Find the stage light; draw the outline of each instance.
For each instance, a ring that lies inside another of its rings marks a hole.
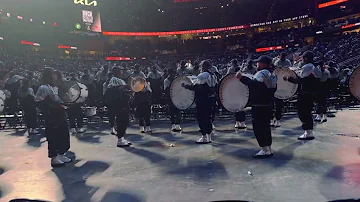
[[[44,21],[41,23],[44,25],[47,23]]]

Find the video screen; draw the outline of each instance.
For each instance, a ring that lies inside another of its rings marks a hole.
[[[82,10],[82,26],[84,26],[84,28],[78,26],[80,25],[76,24],[75,23],[75,28],[77,29],[81,28],[79,29],[83,31],[94,32],[102,32],[102,30],[100,12],[94,12],[90,10]]]

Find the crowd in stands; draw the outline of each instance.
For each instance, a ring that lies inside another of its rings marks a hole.
[[[218,44],[210,45],[214,40],[196,40],[192,41],[193,51],[184,53],[197,53],[195,54],[181,55],[181,47],[177,49],[179,54],[170,55],[166,55],[162,57],[148,57],[144,60],[140,59],[130,61],[126,61],[127,68],[132,68],[134,64],[139,63],[143,70],[146,74],[156,59],[163,70],[171,67],[176,68],[180,60],[192,61],[204,59],[211,59],[214,65],[218,67],[219,71],[225,71],[230,60],[235,58],[241,61],[255,58],[262,54],[266,54],[272,57],[277,57],[280,51],[287,51],[291,61],[297,60],[292,53],[307,47],[315,52],[318,60],[328,61],[332,61],[338,64],[355,57],[359,55],[360,49],[360,37],[359,33],[353,33],[340,35],[326,36],[319,35],[314,38],[314,45],[307,44],[299,34],[293,30],[285,32],[279,32],[279,37],[273,33],[258,34],[254,41],[248,41],[245,35],[230,36],[221,41],[223,47],[233,46],[237,44],[248,48],[244,51],[239,52],[235,51],[224,51]],[[41,50],[38,52],[27,50],[18,50],[15,52],[2,47],[0,50],[0,81],[3,82],[12,75],[17,74],[21,74],[25,75],[28,71],[36,72],[40,71],[43,67],[48,66],[58,69],[65,72],[65,76],[69,76],[72,72],[83,72],[84,69],[89,69],[91,74],[96,74],[104,64],[109,64],[105,59],[104,55],[97,55],[81,56],[68,59],[62,59],[57,55],[42,54]],[[264,46],[279,44],[285,44],[290,46],[278,51],[271,51],[263,53],[255,53],[252,47],[256,44],[260,44]],[[170,46],[177,47],[174,41],[170,41]],[[190,45],[188,41],[183,44]],[[121,61],[116,62],[118,65]],[[149,45],[149,49],[153,47]],[[112,55],[110,53],[105,55]],[[119,54],[119,52],[113,54]]]

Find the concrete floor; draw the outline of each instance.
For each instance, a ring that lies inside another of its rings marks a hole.
[[[195,123],[183,125],[184,132],[180,134],[170,133],[166,124],[153,124],[153,135],[140,135],[136,127],[128,130],[129,138],[133,143],[132,148],[122,149],[116,147],[116,137],[109,135],[108,126],[90,125],[86,134],[71,137],[71,155],[75,161],[63,168],[51,169],[47,154],[47,145],[45,138],[35,137],[29,139],[23,131],[8,130],[0,132],[0,201],[7,201],[17,198],[39,199],[49,201],[61,201],[80,202],[97,201],[132,202],[192,202],[229,200],[260,201],[328,201],[339,199],[360,198],[360,110],[348,110],[337,113],[337,118],[331,118],[327,123],[316,125],[316,140],[308,142],[296,141],[297,136],[302,133],[299,120],[293,116],[284,116],[283,127],[273,130],[273,147],[276,155],[271,159],[261,160],[252,159],[252,155],[259,150],[252,133],[250,121],[248,130],[235,132],[232,128],[234,123],[225,120],[217,122],[217,135],[213,137],[214,143],[210,145],[197,145],[193,143],[198,137],[198,129]]]

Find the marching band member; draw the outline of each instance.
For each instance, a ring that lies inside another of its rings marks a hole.
[[[246,66],[242,68],[242,71],[243,73],[253,75],[257,72],[256,67],[254,67],[253,62],[252,60],[249,60]]]
[[[271,148],[272,142],[271,129],[269,124],[271,119],[272,113],[272,108],[274,95],[276,91],[276,87],[277,79],[276,75],[272,74],[270,67],[273,59],[267,56],[262,56],[255,61],[258,65],[258,72],[254,75],[253,79],[243,76],[241,72],[237,72],[237,78],[239,78],[241,82],[248,86],[250,90],[250,102],[252,106],[251,113],[252,111],[252,121],[254,133],[259,145],[262,149],[252,157],[257,158],[268,158],[274,155]]]
[[[315,119],[316,122],[327,122],[327,104],[326,102],[330,92],[329,85],[330,71],[329,73],[328,66],[324,65],[324,62],[322,61],[319,62],[319,67],[321,71],[321,76],[319,85],[318,89],[317,98],[317,104],[318,104],[316,112],[317,112],[317,115]]]
[[[200,73],[200,63],[197,59],[195,62],[194,60],[194,64],[192,69],[192,73],[191,74],[195,76],[199,75]]]
[[[48,67],[43,70],[42,76],[42,81],[43,85],[40,86],[37,92],[35,101],[37,101],[44,117],[45,123],[45,135],[47,139],[48,145],[48,155],[51,160],[51,165],[54,167],[63,166],[67,163],[71,162],[72,160],[64,155],[69,150],[70,146],[70,140],[65,107],[61,105],[62,102],[58,94],[58,89],[55,85],[57,78],[55,73],[53,69]]]
[[[40,133],[36,130],[37,126],[37,111],[36,107],[34,91],[32,87],[31,86],[30,80],[26,79],[23,79],[22,82],[21,86],[19,90],[19,100],[22,107],[23,112],[24,112],[25,121],[28,131],[28,135]]]
[[[245,123],[245,119],[246,119],[244,110],[239,112],[235,113],[235,117],[236,121],[235,128],[238,129],[246,129],[247,127]],[[234,59],[231,61],[231,65],[228,69],[227,74],[230,74],[238,72],[242,69],[241,68],[238,63],[239,63],[238,60]]]
[[[145,85],[145,89],[143,91],[134,93],[134,105],[136,108],[135,114],[139,121],[140,131],[142,133],[148,133],[152,132],[150,125],[151,111],[151,103],[152,91],[150,87],[150,85]],[[133,78],[139,76],[145,79],[146,79],[145,75],[144,73],[140,71],[140,67],[137,63],[134,68],[135,69],[133,74]]]
[[[215,74],[216,79],[215,94],[215,98],[217,98],[218,86],[217,84],[220,83],[221,76],[217,67],[212,65],[211,69],[210,67],[210,73],[211,71],[214,75]],[[216,113],[218,109],[217,100],[218,99],[213,99],[212,117],[212,129],[215,130],[216,128],[214,124],[215,120]]]
[[[169,110],[170,120],[172,125],[171,130],[174,132],[179,132],[182,130],[179,124],[181,123],[181,117],[180,110],[174,106],[174,105],[171,100],[170,95],[170,88],[171,84],[175,78],[176,74],[175,70],[171,68],[169,69],[168,70],[168,76],[164,81],[164,86],[165,96],[169,106]]]
[[[109,111],[111,111],[110,113],[115,115],[117,126],[116,130],[114,130],[114,125],[111,125],[112,129],[112,133],[118,137],[117,147],[123,147],[130,146],[131,142],[127,141],[124,136],[125,136],[127,128],[129,124],[129,115],[130,111],[129,102],[131,92],[130,91],[125,81],[119,78],[123,77],[124,70],[120,67],[116,66],[112,68],[112,77],[108,83],[107,89],[105,93],[105,101]]]
[[[177,69],[177,74],[180,76],[185,76],[191,74],[191,69],[189,69],[186,65],[186,63],[183,59],[180,63],[178,68]]]
[[[207,59],[201,63],[202,71],[197,77],[197,81],[192,85],[187,85],[183,83],[182,86],[185,88],[196,92],[196,106],[197,114],[196,114],[198,122],[202,136],[196,143],[203,144],[211,143],[212,121],[212,110],[213,104],[215,97],[216,86],[217,82],[215,74],[210,71],[212,64]]]
[[[80,133],[84,133],[85,131],[85,129],[83,127],[83,116],[84,118],[83,112],[81,106],[83,104],[79,103],[74,103],[70,105],[69,106],[67,110],[69,119],[70,127],[70,132],[73,134]],[[78,82],[75,72],[70,75],[71,76],[70,81]]]
[[[103,65],[102,67],[102,71],[101,69],[95,76],[95,80],[96,79],[98,83],[102,85],[106,80],[108,75],[109,70],[109,66],[107,65]]]
[[[134,66],[134,70],[132,74],[132,77],[136,77],[139,76],[145,78],[146,78],[145,74],[140,70],[140,65],[139,64],[135,64]]]
[[[270,125],[274,127],[281,127],[281,125],[280,121],[282,117],[284,104],[283,100],[276,98],[274,100],[275,107],[274,111],[273,118],[271,121]],[[274,64],[275,68],[290,68],[292,64],[291,63],[289,59],[286,59],[286,53],[284,52],[282,52],[279,57],[280,58],[276,60]]]
[[[321,77],[321,70],[313,65],[314,59],[314,53],[310,51],[306,51],[303,55],[303,61],[304,65],[302,66],[301,71],[299,76],[295,78],[291,77],[284,77],[283,79],[290,82],[299,84],[298,106],[298,116],[302,123],[302,127],[305,131],[304,134],[298,137],[298,140],[312,140],[315,138],[313,132],[313,126],[312,111],[314,103],[315,98],[315,94],[317,93],[316,87],[319,86],[319,81]]]
[[[152,89],[153,101],[158,104],[161,100],[162,90],[162,73],[159,71],[158,70],[156,66],[155,65],[151,67],[151,71],[149,72],[147,76],[147,80],[148,80],[150,84],[150,88]]]

